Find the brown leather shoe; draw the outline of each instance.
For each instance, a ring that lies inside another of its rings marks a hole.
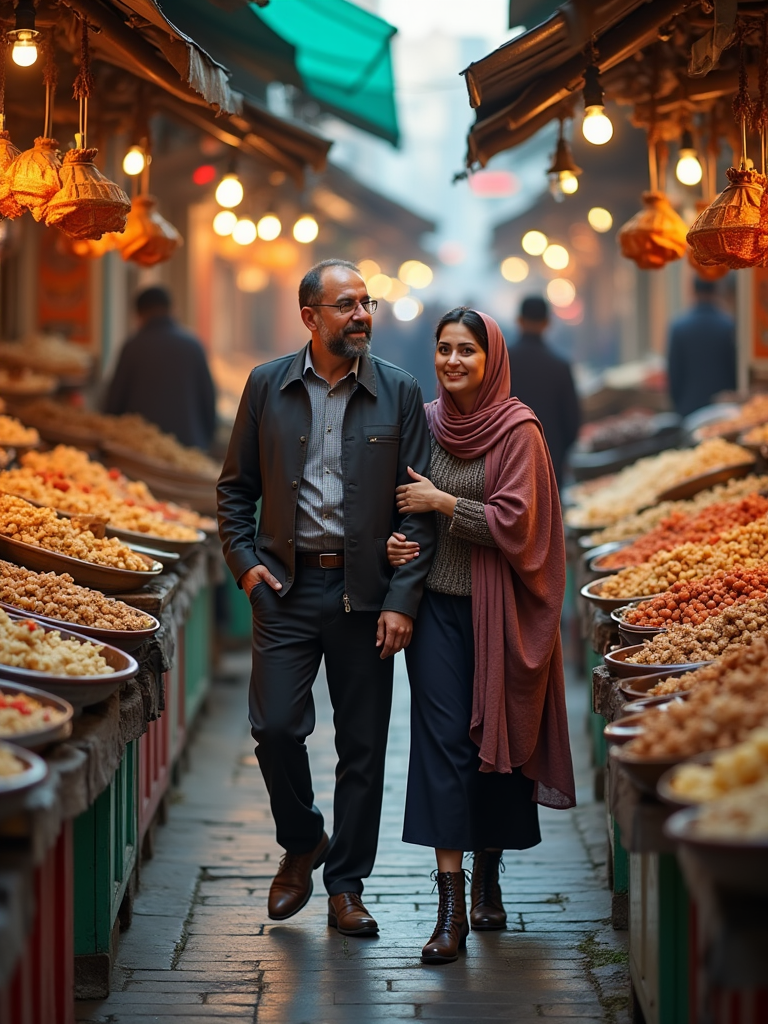
[[[465,892],[465,876],[463,870],[455,873],[437,872],[437,881],[439,901],[437,924],[430,940],[422,949],[421,959],[423,963],[432,964],[452,963],[458,959],[459,950],[465,946],[469,930],[466,913]]]
[[[308,853],[296,854],[286,852],[281,860],[278,871],[271,884],[268,901],[268,917],[273,920],[286,920],[300,911],[307,903],[313,891],[312,871],[325,861],[329,840],[325,831],[318,846]]]
[[[472,876],[470,921],[473,930],[501,930],[507,927],[507,915],[503,905],[499,881],[499,868],[504,869],[501,860],[501,851],[479,851],[474,854],[474,862]]]
[[[377,935],[379,930],[377,922],[367,911],[359,894],[349,892],[330,896],[328,903],[328,925],[335,928],[343,935],[360,937]]]

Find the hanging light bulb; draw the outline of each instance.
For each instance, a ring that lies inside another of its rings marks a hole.
[[[238,221],[237,215],[231,210],[220,210],[213,219],[213,229],[216,234],[221,237],[225,237],[232,234],[235,227]]]
[[[271,241],[277,238],[280,234],[282,230],[282,225],[278,217],[275,214],[269,213],[261,217],[257,225],[258,237],[266,241]]]
[[[256,224],[249,218],[242,218],[237,220],[232,230],[232,238],[237,244],[245,246],[254,242],[257,236],[257,231]]]
[[[239,205],[242,201],[244,197],[244,189],[236,173],[228,173],[222,178],[217,187],[215,193],[216,202],[221,206],[227,208],[233,208]]]
[[[546,172],[550,181],[550,189],[556,201],[561,201],[565,195],[572,195],[578,190],[579,184],[577,176],[582,173],[582,169],[576,164],[568,142],[564,135],[564,123],[561,119],[559,136],[555,153],[552,159],[552,164]]]
[[[12,58],[17,65],[23,67],[29,67],[35,63],[38,55],[37,40],[40,34],[35,27],[35,13],[34,0],[17,0],[15,28],[7,33],[8,40],[13,43]]]
[[[296,241],[303,244],[309,244],[317,238],[319,231],[319,227],[317,222],[313,216],[309,215],[304,215],[299,218],[294,225],[293,230],[293,236]]]
[[[583,93],[585,109],[582,131],[585,139],[594,145],[604,145],[613,137],[613,124],[605,113],[603,90],[600,84],[598,67],[591,63],[586,69]]]
[[[703,177],[703,169],[696,152],[691,131],[687,128],[682,135],[679,153],[679,157],[676,167],[676,177],[683,184],[689,186],[697,185]]]
[[[134,145],[128,151],[123,159],[122,166],[124,173],[130,176],[135,176],[141,174],[145,168],[147,162],[143,148],[138,145]]]

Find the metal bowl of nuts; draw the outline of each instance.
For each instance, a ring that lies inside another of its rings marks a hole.
[[[73,707],[70,703],[43,690],[17,683],[0,679],[0,739],[11,741],[29,750],[41,751],[54,743],[68,738],[72,730]]]
[[[604,661],[612,674],[621,678],[628,678],[639,675],[648,675],[666,671],[670,675],[694,670],[707,664],[713,660],[665,665],[660,663],[643,664],[630,662],[626,660],[645,650],[646,644],[639,644],[610,651],[604,655]]]

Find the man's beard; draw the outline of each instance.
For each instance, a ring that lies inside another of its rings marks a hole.
[[[370,351],[371,331],[367,326],[349,326],[336,333],[332,333],[325,325],[321,323],[319,332],[323,343],[330,353],[340,358],[347,359],[353,359],[365,355]],[[351,338],[351,333],[365,332],[365,338]]]

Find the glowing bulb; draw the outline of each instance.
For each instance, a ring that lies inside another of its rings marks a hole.
[[[597,233],[605,233],[611,229],[613,222],[612,214],[607,209],[600,207],[594,207],[589,210],[587,217],[590,225]]]
[[[282,229],[282,225],[278,217],[273,214],[265,214],[259,221],[257,225],[258,237],[266,241],[271,241],[277,238],[280,234]]]
[[[130,148],[123,159],[122,166],[125,173],[130,176],[136,176],[144,171],[146,164],[145,154],[143,150],[140,146],[136,145]]]
[[[237,215],[230,210],[221,210],[214,218],[212,227],[215,233],[219,236],[224,237],[232,234],[235,226],[238,221]]]
[[[595,105],[586,108],[582,127],[582,131],[585,139],[594,145],[604,145],[613,137],[613,126],[611,121],[605,113],[603,106]]]
[[[428,287],[431,283],[433,279],[433,272],[429,266],[417,260],[408,260],[401,265],[398,274],[399,279],[405,284],[416,289],[422,289]]]
[[[28,67],[32,65],[36,62],[38,54],[37,46],[35,40],[38,33],[36,31],[27,29],[17,29],[15,32],[15,38],[12,53],[12,60],[19,66],[24,67]]]
[[[703,174],[703,169],[694,149],[681,149],[678,161],[676,167],[676,177],[683,184],[689,186],[693,186],[697,184],[701,181]]]
[[[562,192],[567,195],[572,195],[578,190],[579,184],[577,176],[570,171],[562,171],[559,176],[559,186]]]
[[[519,283],[526,279],[529,273],[529,267],[527,262],[520,257],[512,256],[503,260],[500,267],[501,274],[504,279],[512,283]]]
[[[317,238],[319,231],[319,227],[315,218],[310,215],[304,215],[297,220],[293,228],[293,236],[295,240],[303,244],[309,244]]]
[[[547,246],[542,257],[546,266],[554,270],[563,270],[568,266],[569,260],[569,255],[567,250],[564,246],[557,244],[552,244]]]
[[[576,288],[570,280],[562,278],[555,278],[549,282],[546,289],[548,298],[553,305],[560,308],[565,308],[570,306],[574,301],[576,297]]]
[[[366,279],[369,294],[373,299],[386,298],[392,289],[393,283],[392,279],[388,275],[381,273],[376,273]]]
[[[548,246],[548,240],[546,235],[539,231],[533,230],[527,232],[522,239],[522,247],[524,251],[530,255],[537,256],[542,254]]]
[[[232,230],[232,237],[235,242],[240,245],[248,245],[255,241],[257,234],[257,225],[249,218],[240,218],[235,224]]]
[[[393,306],[393,313],[396,319],[403,322],[411,321],[420,315],[423,309],[422,304],[415,297],[406,295],[398,299]]]
[[[215,196],[216,202],[221,206],[227,208],[233,208],[239,205],[242,201],[244,197],[244,189],[237,175],[235,174],[226,174],[219,183],[216,189]]]

